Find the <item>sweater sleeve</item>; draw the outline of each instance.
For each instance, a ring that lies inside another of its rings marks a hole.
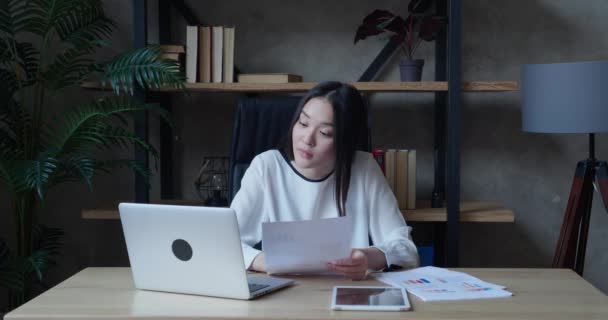
[[[366,174],[366,184],[370,198],[369,219],[369,232],[375,247],[384,253],[387,261],[387,266],[395,265],[407,268],[413,268],[419,266],[419,259],[417,249],[411,237],[411,228],[407,225],[403,216],[399,208],[398,203],[380,168],[372,157],[369,153],[365,162]]]
[[[246,171],[242,179],[240,188],[233,200],[230,207],[235,210],[237,218],[241,240],[245,268],[248,269],[251,265],[254,259],[261,251],[252,247],[262,240],[262,222],[264,221],[263,202],[263,193],[264,187],[263,172],[263,161],[260,156],[256,156],[252,161],[249,167]]]

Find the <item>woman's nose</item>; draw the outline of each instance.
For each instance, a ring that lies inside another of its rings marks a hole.
[[[310,146],[314,146],[314,134],[313,130],[307,130],[304,134],[302,139],[304,143],[305,143]]]

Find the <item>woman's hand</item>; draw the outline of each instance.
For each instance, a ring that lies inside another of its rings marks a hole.
[[[374,247],[368,247],[370,248],[358,249],[352,249],[350,257],[333,261],[328,264],[329,269],[342,273],[344,276],[353,280],[361,280],[366,277],[368,269],[375,270],[379,270],[385,267],[387,263],[385,255],[382,251]]]
[[[265,254],[262,252],[256,256],[253,261],[249,269],[253,271],[264,272],[266,272],[265,258]]]
[[[368,266],[368,259],[367,255],[364,250],[360,249],[352,249],[350,257],[340,259],[333,261],[328,264],[329,269],[340,273],[346,277],[355,280],[361,280],[365,278],[367,274]]]

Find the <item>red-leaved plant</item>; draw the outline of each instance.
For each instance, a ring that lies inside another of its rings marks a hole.
[[[443,30],[447,22],[447,17],[432,16],[427,13],[434,2],[433,0],[411,0],[408,6],[409,16],[405,19],[386,10],[375,10],[364,18],[363,22],[357,30],[354,41],[355,43],[368,37],[380,34],[388,33],[391,37],[400,42],[401,47],[408,60],[413,60],[414,53],[422,41],[432,41],[436,39],[439,32]]]

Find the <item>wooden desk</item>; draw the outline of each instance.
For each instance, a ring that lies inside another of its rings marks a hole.
[[[129,268],[88,268],[6,315],[6,320],[23,319],[230,319],[454,319],[464,320],[477,319],[495,320],[512,319],[558,320],[563,319],[608,319],[608,297],[595,288],[572,271],[563,269],[457,269],[491,282],[505,285],[515,294],[512,298],[451,302],[422,302],[410,294],[413,312],[350,312],[329,310],[332,285],[369,285],[378,283],[371,280],[357,282],[331,277],[295,277],[298,284],[252,301],[245,301],[134,290]]]

